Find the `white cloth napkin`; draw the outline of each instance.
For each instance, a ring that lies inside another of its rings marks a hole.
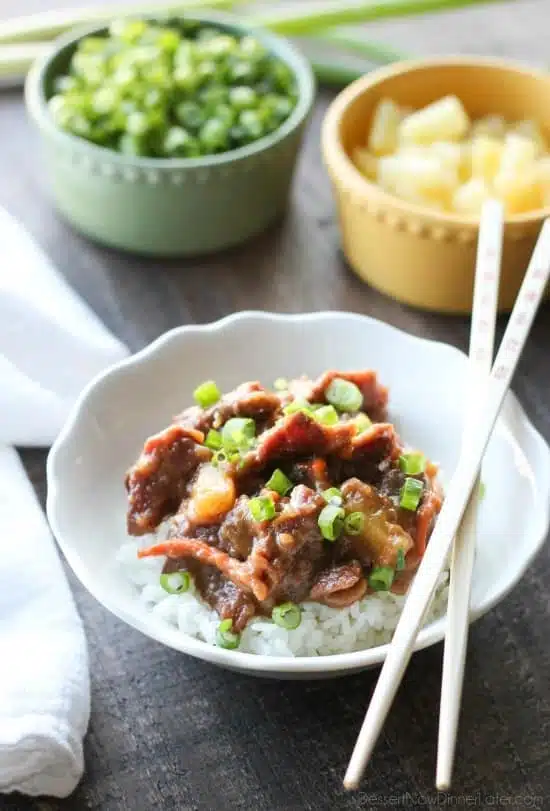
[[[76,786],[83,772],[83,737],[87,729],[90,707],[88,664],[84,633],[49,529],[15,451],[9,445],[48,445],[53,441],[78,393],[94,374],[126,355],[127,349],[115,339],[62,279],[25,230],[0,207],[0,526],[2,530],[0,544],[0,792],[20,791],[32,795],[68,796]]]

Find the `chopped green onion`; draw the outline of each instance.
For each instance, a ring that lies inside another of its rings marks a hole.
[[[206,408],[213,405],[218,402],[221,396],[221,392],[214,381],[210,380],[199,385],[192,394],[197,404],[202,408]]]
[[[301,610],[299,606],[291,602],[287,602],[273,608],[272,615],[272,619],[275,624],[288,630],[294,630],[301,624]]]
[[[112,21],[105,36],[88,36],[81,39],[69,61],[66,75],[60,75],[54,83],[56,106],[63,101],[64,111],[54,117],[56,125],[72,134],[108,148],[153,158],[193,158],[240,148],[276,130],[292,113],[298,101],[298,90],[295,71],[254,36],[227,33],[216,25],[209,26],[181,19],[179,7],[172,17],[161,20],[125,19]],[[38,52],[29,46],[19,56],[23,67]],[[201,4],[209,0],[182,0],[182,6]],[[236,0],[210,0],[213,5],[228,4]],[[6,36],[5,25],[0,22],[0,38]],[[113,16],[110,7],[99,16]]]
[[[284,391],[288,389],[288,381],[284,378],[277,378],[274,382],[274,389],[278,391]],[[239,88],[235,88],[235,90],[239,89]]]
[[[362,433],[372,426],[372,422],[368,416],[365,413],[361,412],[355,416],[354,421],[357,435]]]
[[[368,579],[369,586],[375,591],[389,591],[393,582],[394,576],[394,570],[388,566],[379,566],[372,569]]]
[[[397,552],[396,571],[402,571],[405,567],[405,554],[403,548],[399,548]]]
[[[404,454],[399,457],[399,465],[402,471],[406,474],[412,476],[418,475],[424,472],[426,463],[426,460],[424,455],[420,453],[407,453],[409,454]]]
[[[400,506],[405,509],[415,512],[419,505],[423,490],[423,484],[418,479],[407,477],[400,492]]]
[[[485,498],[486,492],[486,486],[484,482],[480,480],[479,485],[479,492],[478,490],[479,499],[482,500]]]
[[[302,400],[296,399],[284,407],[283,410],[284,414],[288,415],[300,412],[304,413],[310,416],[312,415],[314,410],[309,402]]]
[[[240,634],[232,631],[233,620],[229,618],[221,621],[216,632],[216,644],[220,647],[227,649],[235,649],[239,646],[240,640]]]
[[[178,594],[186,592],[189,588],[190,584],[190,574],[186,571],[179,571],[181,572],[163,573],[160,576],[160,584],[163,589],[170,594]]]
[[[256,433],[256,426],[253,418],[240,418],[236,417],[228,420],[224,425],[222,429],[222,438],[223,446],[226,451],[238,451],[244,449],[248,449],[251,445]]]
[[[333,425],[339,422],[339,417],[337,412],[333,405],[326,405],[321,407],[315,411],[315,419],[319,422],[324,425]]]
[[[225,463],[229,461],[227,453],[222,449],[215,451],[215,453],[212,461],[215,466]]]
[[[328,504],[333,504],[337,506],[341,506],[343,501],[341,491],[335,487],[331,487],[322,492],[322,496],[327,503]]]
[[[220,432],[211,428],[208,433],[204,442],[205,446],[212,450],[220,450],[223,444],[222,440],[222,436]]]
[[[334,378],[325,391],[325,397],[328,402],[341,412],[354,412],[359,410],[363,404],[363,396],[359,388],[353,382],[340,378]]]
[[[323,538],[329,541],[335,541],[340,535],[344,526],[345,513],[344,509],[333,504],[327,504],[321,511],[318,518],[318,525],[321,531]]]
[[[256,522],[268,521],[274,518],[276,514],[275,504],[271,498],[263,496],[264,497],[256,497],[251,499],[249,503],[249,509],[252,516]]]
[[[280,469],[276,469],[266,484],[265,487],[276,492],[282,496],[286,495],[293,487],[293,483]]]
[[[348,514],[345,519],[344,524],[344,532],[350,535],[359,535],[363,530],[365,522],[365,515],[361,512],[357,511]]]

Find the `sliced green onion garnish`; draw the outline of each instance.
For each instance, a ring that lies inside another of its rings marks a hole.
[[[337,487],[332,487],[327,489],[322,492],[322,496],[327,503],[328,504],[332,504],[337,506],[341,506],[343,501],[341,492]]]
[[[215,466],[228,462],[228,455],[223,449],[219,449],[221,450],[216,451],[212,461]]]
[[[301,610],[299,606],[291,602],[286,602],[274,608],[272,612],[272,619],[275,624],[288,630],[294,630],[301,624]]]
[[[206,447],[212,450],[220,450],[223,446],[221,433],[216,430],[212,429],[209,430],[204,443]]]
[[[407,453],[409,454],[404,454],[399,457],[399,465],[402,471],[406,474],[412,476],[418,475],[424,472],[426,463],[426,460],[424,455],[420,453]]]
[[[313,415],[313,410],[312,405],[308,402],[304,400],[294,400],[283,408],[284,415],[288,415],[300,412],[307,414],[309,416]]]
[[[224,424],[221,434],[224,449],[229,452],[233,452],[246,449],[251,445],[256,433],[256,426],[254,420],[250,418],[231,418]]]
[[[362,407],[363,401],[363,396],[359,388],[353,382],[338,378],[334,378],[325,391],[325,397],[328,402],[341,412],[353,412],[357,411]]]
[[[293,487],[293,483],[280,469],[276,469],[266,484],[265,487],[278,493],[282,496],[286,495]]]
[[[170,594],[180,594],[185,592],[189,589],[190,583],[190,574],[186,571],[179,571],[181,572],[164,573],[160,575],[160,584],[163,589]]]
[[[403,548],[399,548],[397,552],[396,571],[402,571],[405,567],[405,554]]]
[[[197,387],[193,393],[193,397],[198,405],[203,408],[206,408],[213,405],[218,402],[221,397],[221,392],[214,381],[210,380],[204,382]]]
[[[278,391],[284,391],[288,389],[288,381],[284,378],[277,378],[274,382],[274,389]]]
[[[255,521],[259,522],[268,521],[275,517],[276,513],[275,505],[272,499],[268,497],[263,496],[252,498],[249,503],[249,509],[251,514]]]
[[[344,532],[349,535],[359,535],[363,530],[365,522],[365,517],[363,513],[358,511],[347,514],[344,523]]]
[[[393,582],[394,576],[394,571],[391,567],[385,566],[379,566],[374,568],[373,568],[368,578],[369,587],[376,591],[389,591]]]
[[[324,425],[333,425],[339,422],[339,418],[338,413],[335,408],[331,405],[325,405],[318,408],[315,412],[314,416],[317,421]]]
[[[354,421],[357,435],[362,433],[372,426],[372,422],[368,416],[365,413],[361,412],[355,416]]]
[[[321,531],[323,538],[330,541],[334,541],[341,535],[344,525],[345,513],[344,509],[333,504],[327,504],[321,511],[318,518],[318,525]]]
[[[405,509],[415,512],[419,505],[423,490],[423,484],[417,479],[407,477],[400,492],[400,506]]]
[[[235,649],[239,646],[240,640],[240,634],[232,631],[233,619],[225,619],[220,622],[216,632],[216,644],[220,647],[227,649]]]

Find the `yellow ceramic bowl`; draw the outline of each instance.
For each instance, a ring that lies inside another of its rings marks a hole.
[[[349,158],[354,146],[365,145],[375,107],[382,98],[390,97],[399,104],[419,108],[448,94],[458,95],[473,119],[489,114],[500,114],[511,120],[533,118],[550,134],[550,74],[503,61],[473,57],[454,57],[405,62],[370,73],[353,83],[337,96],[326,114],[322,135],[323,155],[334,187],[339,213],[344,252],[353,269],[369,284],[390,296],[417,307],[445,312],[464,313],[471,310],[478,222],[452,213],[443,213],[396,198],[362,176]],[[549,208],[509,217],[506,221],[499,307],[504,311],[512,308],[543,219],[550,214]]]

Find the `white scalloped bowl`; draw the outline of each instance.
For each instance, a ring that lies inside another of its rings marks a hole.
[[[387,645],[345,654],[315,657],[271,657],[223,649],[204,643],[160,622],[140,603],[134,590],[114,561],[118,547],[126,540],[124,473],[138,454],[145,438],[165,426],[174,414],[191,401],[192,391],[199,380],[213,378],[225,390],[246,379],[259,379],[268,384],[278,376],[316,375],[329,367],[347,369],[374,367],[390,389],[390,414],[404,438],[441,463],[447,481],[457,461],[464,407],[466,358],[460,351],[447,345],[420,339],[365,316],[334,312],[287,316],[245,311],[209,325],[183,327],[167,333],[145,349],[96,378],[82,394],[48,458],[48,517],[63,553],[83,585],[112,613],[148,636],[185,653],[237,671],[280,678],[316,678],[342,675],[380,664],[386,655]],[[530,423],[514,394],[509,394],[487,451],[483,469],[486,494],[481,506],[480,526],[471,604],[471,620],[478,618],[505,597],[521,577],[545,541],[550,519],[550,449]],[[420,649],[442,640],[446,621],[442,617],[422,629],[415,648]]]

